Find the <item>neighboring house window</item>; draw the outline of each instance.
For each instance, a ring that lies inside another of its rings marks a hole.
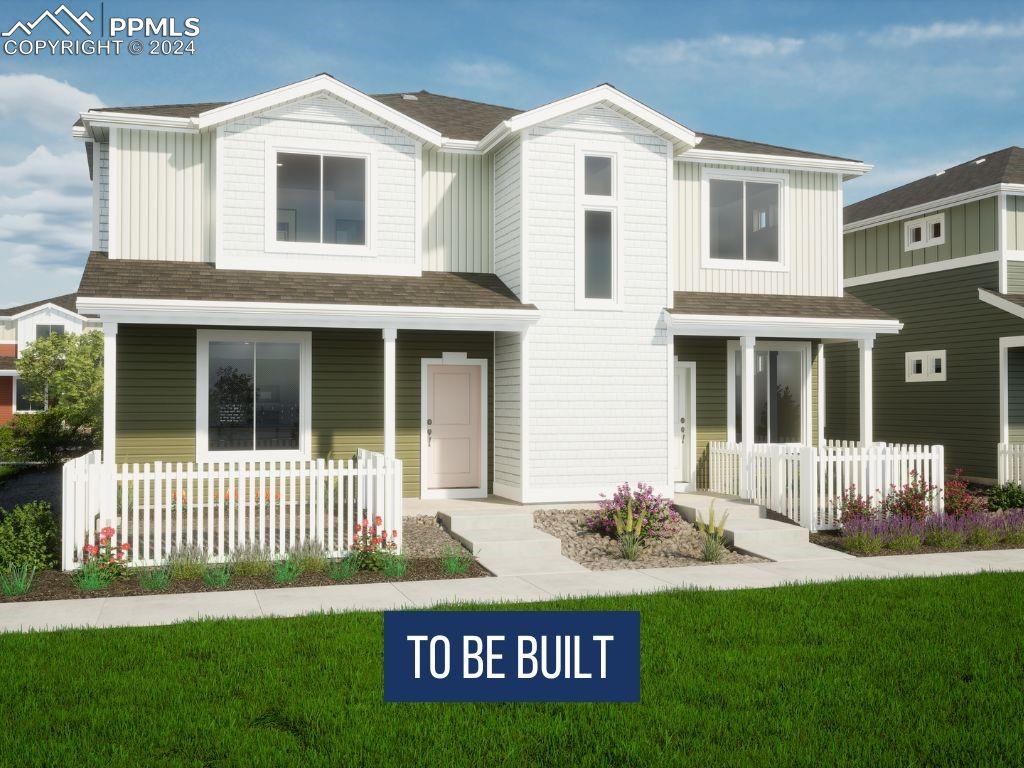
[[[61,324],[38,324],[36,327],[36,340],[44,339],[51,335],[64,335],[65,331],[65,326]]]
[[[784,260],[783,230],[786,177],[772,174],[754,174],[705,168],[703,179],[704,240],[703,245],[704,266],[723,268],[778,269]]]
[[[28,413],[46,410],[46,397],[45,392],[42,398],[34,397],[30,397],[27,388],[21,385],[19,380],[15,379],[14,385],[15,391],[15,402],[14,411],[19,412]]]
[[[368,164],[366,157],[276,152],[276,241],[281,242],[314,243],[318,244],[363,246],[367,245],[367,210]]]
[[[905,356],[905,382],[941,381],[945,381],[947,370],[945,349],[929,351],[907,352]]]
[[[596,308],[613,308],[618,306],[620,290],[618,231],[618,172],[615,155],[584,151],[579,154],[577,194],[578,205],[577,242],[577,301],[582,306]]]
[[[207,457],[228,459],[252,456],[271,458],[298,458],[307,452],[310,394],[309,334],[302,333],[246,332],[239,333],[207,331],[199,333],[199,395],[198,412],[199,454]]]
[[[945,241],[944,214],[938,214],[909,221],[905,223],[905,250],[909,251],[932,246],[942,245]]]

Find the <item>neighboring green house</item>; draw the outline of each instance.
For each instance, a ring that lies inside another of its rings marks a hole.
[[[874,357],[874,435],[877,440],[945,445],[948,468],[961,468],[969,478],[990,483],[998,478],[1020,479],[1024,442],[1024,149],[1011,146],[845,207],[844,212],[844,282],[847,292],[900,319],[904,325],[901,334],[877,338]],[[856,348],[848,343],[826,346],[826,437],[833,439],[856,439],[858,432],[858,396]]]

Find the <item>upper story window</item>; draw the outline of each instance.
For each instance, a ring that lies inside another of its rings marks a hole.
[[[781,175],[740,172],[705,168],[703,176],[703,196],[704,223],[703,262],[705,267],[774,270],[782,268],[784,260],[784,205],[786,177]]]
[[[368,245],[368,212],[369,164],[368,157],[277,151],[275,155],[276,221],[276,243],[304,243],[344,251],[344,247],[364,247]]]
[[[619,185],[616,154],[582,150],[578,154],[577,171],[577,229],[576,297],[578,306],[590,308],[617,308],[620,302],[621,286],[618,235],[619,224],[618,217]]]
[[[912,220],[905,223],[905,247],[907,251],[944,244],[945,238],[944,213]]]
[[[62,324],[38,324],[36,327],[36,340],[38,340],[49,337],[51,335],[64,335],[65,331],[65,326]]]

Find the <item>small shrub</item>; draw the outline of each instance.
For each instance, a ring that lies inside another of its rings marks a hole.
[[[883,524],[883,537],[886,548],[899,552],[910,552],[920,550],[925,528],[923,520],[912,516],[895,516],[885,520]]]
[[[703,561],[710,562],[719,562],[724,556],[727,550],[723,542],[717,539],[706,537],[701,537],[701,557]]]
[[[463,547],[446,546],[441,557],[441,564],[443,569],[448,573],[455,575],[460,575],[466,573],[469,569],[473,561],[472,557]]]
[[[1003,542],[1009,546],[1018,547],[1024,547],[1024,510],[1014,510],[1004,513],[1000,518],[1000,523],[998,531]]]
[[[86,591],[92,591],[106,588],[111,583],[111,578],[110,574],[102,569],[98,561],[94,559],[90,559],[83,562],[81,567],[74,577],[74,581],[79,588]]]
[[[644,518],[633,513],[633,499],[627,499],[625,509],[616,512],[614,517],[616,538],[618,542],[621,556],[626,560],[633,561],[638,560],[643,543],[643,534]]]
[[[912,533],[906,533],[902,534],[896,534],[889,537],[886,543],[889,549],[898,552],[912,552],[920,550],[922,546],[922,540],[920,536]]]
[[[264,578],[270,576],[273,564],[268,552],[254,545],[248,545],[233,551],[230,560],[230,568],[233,574],[240,577]]]
[[[954,550],[963,548],[966,538],[966,528],[963,518],[955,516],[929,518],[926,522],[923,540],[925,545],[946,550]]]
[[[380,570],[383,566],[385,556],[397,551],[397,530],[393,530],[389,539],[387,530],[383,528],[382,518],[377,516],[372,523],[365,517],[360,524],[355,526],[352,544],[352,554],[357,557],[361,569]]]
[[[326,549],[321,542],[308,541],[289,550],[289,558],[295,561],[301,572],[306,573],[322,573],[327,572],[330,562]]]
[[[28,592],[34,579],[35,568],[26,564],[18,565],[12,564],[0,571],[0,592],[7,596],[19,596]]]
[[[994,486],[989,490],[988,501],[989,507],[994,511],[999,511],[1012,509],[1016,509],[1024,507],[1024,486],[1017,482],[1012,482]]]
[[[842,540],[844,548],[851,552],[864,555],[873,555],[878,553],[884,548],[884,541],[881,536],[870,532],[855,532],[857,533],[844,534]]]
[[[299,565],[290,557],[275,563],[272,572],[275,583],[282,584],[292,583],[297,579],[301,572]]]
[[[329,568],[329,575],[332,580],[339,581],[345,581],[351,579],[360,568],[359,557],[353,554],[331,564]]]
[[[117,546],[112,543],[116,532],[115,528],[107,526],[100,530],[99,545],[89,544],[82,547],[83,565],[89,565],[97,569],[105,575],[108,583],[125,576],[127,572],[127,566],[125,559],[130,548],[129,542],[124,542]]]
[[[708,520],[704,521],[698,512],[696,524],[701,545],[701,555],[703,560],[707,562],[718,562],[723,558],[727,550],[725,545],[724,534],[725,525],[728,518],[728,513],[722,516],[721,520],[716,523],[713,501],[709,508]]]
[[[855,485],[851,485],[842,492],[840,501],[838,503],[839,520],[844,524],[854,521],[871,519],[876,516],[871,496],[865,496],[858,494]]]
[[[171,578],[177,580],[197,580],[202,578],[208,558],[206,553],[203,549],[193,546],[185,546],[173,549],[168,558],[167,562]]]
[[[933,484],[924,482],[915,470],[910,470],[910,481],[898,489],[895,485],[890,485],[890,491],[880,505],[880,510],[883,517],[890,518],[905,518],[922,521],[931,514],[931,503],[937,489]]]
[[[1000,535],[990,526],[989,521],[979,520],[977,523],[967,535],[967,543],[971,546],[986,549],[992,548],[998,544],[1000,540]]]
[[[382,556],[381,569],[386,576],[391,579],[399,579],[404,577],[408,569],[408,559],[404,554],[388,553]]]
[[[50,505],[44,501],[36,501],[16,506],[10,511],[0,510],[0,570],[13,565],[26,566],[38,570],[49,568],[56,565],[55,555],[58,539],[58,527],[52,515]]]
[[[988,510],[988,500],[982,496],[978,496],[970,492],[969,485],[962,475],[962,469],[955,469],[953,475],[944,483],[944,505],[945,511],[948,516],[958,517],[971,516],[984,513]]]
[[[610,537],[617,537],[616,518],[629,508],[632,515],[640,520],[642,524],[640,537],[642,541],[662,538],[670,534],[673,526],[678,522],[679,516],[670,500],[654,493],[652,486],[640,482],[634,491],[628,482],[618,487],[610,500],[603,495],[598,503],[599,509],[587,516],[585,523],[588,530]]]
[[[215,588],[221,588],[227,586],[231,577],[231,573],[229,567],[225,564],[220,564],[206,567],[203,572],[202,578],[204,583]]]
[[[141,569],[137,572],[137,577],[139,585],[144,591],[161,591],[167,588],[170,582],[171,577],[169,568],[165,567]]]

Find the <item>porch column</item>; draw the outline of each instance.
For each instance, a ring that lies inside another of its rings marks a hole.
[[[745,498],[749,498],[752,494],[750,485],[751,481],[750,472],[752,454],[754,442],[754,400],[755,354],[756,336],[743,336],[740,340],[742,367],[741,417],[742,425],[742,449],[740,480],[740,495]]]
[[[396,444],[396,346],[397,330],[393,328],[384,328],[382,332],[384,347],[384,455],[389,458],[395,458]]]
[[[860,439],[863,446],[869,446],[873,441],[873,351],[874,339],[859,339],[860,408]]]
[[[103,458],[105,463],[112,463],[116,461],[116,398],[117,364],[116,345],[118,324],[114,322],[104,322],[102,328],[104,343],[104,351],[103,376],[104,380],[103,397]]]

